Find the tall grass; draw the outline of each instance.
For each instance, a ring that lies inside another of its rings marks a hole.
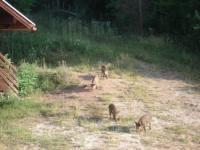
[[[79,20],[70,18],[65,20],[65,19],[56,18],[52,16],[36,15],[35,19],[38,26],[38,31],[35,33],[5,33],[1,35],[1,41],[0,45],[3,52],[9,53],[11,58],[16,62],[21,61],[19,60],[25,59],[29,61],[29,62],[38,61],[45,59],[47,63],[56,64],[59,60],[64,60],[67,62],[71,62],[72,59],[74,63],[80,60],[81,55],[88,54],[91,49],[95,49],[94,45],[90,39],[96,38],[100,37],[106,39],[110,38],[114,35],[113,31],[110,27],[109,23],[101,23],[93,21],[91,23],[87,24]]]
[[[38,27],[38,31],[35,33],[3,33],[0,38],[0,47],[4,53],[9,53],[9,56],[17,63],[23,60],[30,62],[37,62],[38,64],[57,65],[63,60],[70,65],[78,65],[83,64],[96,65],[103,62],[107,63],[111,63],[116,67],[122,68],[128,70],[133,70],[134,64],[134,60],[137,59],[144,61],[148,63],[158,64],[166,68],[169,68],[185,72],[194,72],[198,74],[200,70],[199,61],[200,63],[200,55],[187,52],[184,48],[176,45],[162,37],[157,37],[153,36],[147,37],[142,37],[131,35],[121,36],[117,34],[117,31],[112,28],[109,22],[101,22],[93,21],[89,23],[77,19],[69,18],[68,19],[60,18],[50,15],[44,15],[38,14],[33,17]]]

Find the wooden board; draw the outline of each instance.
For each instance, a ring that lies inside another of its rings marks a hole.
[[[4,80],[0,78],[0,92],[3,92],[7,90],[8,88],[8,87],[4,81]]]
[[[4,92],[8,90],[9,89],[10,89],[17,94],[18,92],[18,87],[16,75],[16,71],[17,71],[15,67],[0,53],[0,92]]]

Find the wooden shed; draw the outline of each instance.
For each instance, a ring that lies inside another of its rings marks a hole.
[[[30,31],[35,32],[37,29],[35,23],[34,23],[20,12],[5,0],[0,0],[0,32],[4,32],[23,31]],[[3,92],[9,89],[10,89],[16,93],[17,93],[18,89],[16,75],[16,69],[0,52],[0,92]]]
[[[0,31],[36,31],[37,29],[35,23],[34,23],[25,16],[15,8],[6,1],[4,0],[0,0]]]

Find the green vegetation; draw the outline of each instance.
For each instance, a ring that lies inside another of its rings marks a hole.
[[[20,96],[27,96],[33,94],[37,91],[47,92],[48,91],[52,91],[56,89],[66,88],[70,88],[71,87],[76,86],[79,84],[78,81],[76,81],[70,72],[71,72],[70,69],[64,66],[56,67],[58,68],[54,69],[40,68],[38,65],[34,64],[22,63],[19,67],[18,72],[19,92]]]
[[[79,84],[77,80],[73,77],[72,71],[66,66],[61,66],[54,69],[37,68],[40,70],[38,70],[39,74],[38,83],[37,87],[41,90],[45,92],[46,91],[50,91],[61,88],[68,88],[76,86]]]
[[[179,122],[178,115],[164,114],[169,110],[175,110],[181,102],[180,111],[185,103],[179,100],[188,98],[195,99],[195,95],[183,95],[187,91],[198,91],[198,85],[184,89],[185,85],[170,86],[165,89],[175,93],[170,98],[163,94],[165,88],[159,87],[157,77],[150,79],[152,74],[144,70],[149,66],[148,71],[167,70],[177,72],[194,81],[200,82],[199,20],[198,0],[185,1],[181,2],[177,0],[152,0],[148,2],[140,0],[86,0],[66,0],[22,0],[13,2],[17,8],[29,14],[30,18],[37,24],[38,31],[34,33],[17,32],[9,33],[1,33],[0,40],[1,53],[17,64],[19,88],[19,97],[13,97],[8,93],[0,95],[0,149],[15,149],[14,145],[21,146],[30,146],[47,149],[70,149],[72,144],[80,140],[79,146],[84,145],[80,139],[105,138],[111,143],[127,143],[127,138],[140,141],[135,133],[134,121],[143,113],[149,111],[155,114],[152,129],[144,140],[145,145],[156,145],[161,141],[160,145],[165,146],[169,144],[164,142],[175,142],[188,144],[188,140],[184,137],[191,132],[189,126],[176,125],[165,127],[175,121]],[[90,78],[80,80],[80,75],[99,73],[99,67],[103,64],[108,64],[111,77],[108,81],[109,86],[93,92],[83,87],[90,82]],[[118,122],[114,122],[108,119],[108,113],[107,106],[111,103],[119,104],[120,113]],[[197,134],[191,138],[193,143],[199,144],[200,138]],[[35,131],[37,124],[45,127],[41,129],[42,133]],[[149,80],[139,74],[143,69]],[[184,136],[174,140],[179,134]],[[107,88],[109,90],[103,92]],[[130,143],[138,143],[136,141]],[[55,133],[50,132],[55,130]]]
[[[125,70],[133,70],[136,59],[150,63],[161,65],[162,67],[177,70],[189,74],[191,78],[195,79],[199,78],[198,74],[200,69],[199,64],[200,57],[199,50],[199,5],[198,0],[186,1],[182,2],[170,0],[166,2],[162,0],[152,0],[149,2],[138,0],[124,0],[98,1],[89,0],[85,3],[79,0],[71,1],[60,0],[56,1],[34,0],[11,2],[17,7],[25,12],[29,12],[33,11],[31,17],[37,25],[38,29],[37,33],[1,33],[0,42],[1,51],[5,54],[9,54],[9,56],[15,63],[19,63],[23,60],[30,63],[36,63],[40,65],[55,66],[64,62],[68,65],[97,65],[100,63],[111,63],[117,68],[122,68]],[[142,7],[142,11],[143,16],[137,12],[138,7]],[[50,83],[45,81],[43,88]],[[138,35],[139,29],[143,34]],[[50,89],[55,88],[52,84]],[[139,6],[139,2],[143,3]]]
[[[199,0],[187,0],[183,1],[177,0],[147,0],[149,1],[141,0],[88,0],[83,2],[82,0],[27,0],[22,0],[14,1],[8,0],[20,10],[27,13],[37,13],[39,12],[43,14],[54,14],[54,16],[60,16],[65,18],[72,17],[79,18],[85,22],[91,21],[92,20],[103,21],[104,25],[111,25],[118,29],[119,32],[123,34],[132,33],[147,35],[153,35],[151,34],[162,35],[167,35],[168,39],[185,46],[188,47],[190,52],[199,52],[200,22],[200,13],[199,9],[200,5]]]
[[[11,143],[15,141],[16,140],[24,140],[31,137],[29,137],[30,134],[26,129],[15,123],[20,119],[22,119],[29,116],[33,116],[38,113],[39,113],[39,109],[41,109],[41,105],[40,104],[33,101],[19,99],[19,98],[12,97],[8,98],[2,97],[0,99],[4,101],[4,103],[1,103],[0,116],[0,122],[1,130],[0,139],[5,140],[4,144],[5,143],[9,144],[7,145],[12,145]],[[11,142],[10,143],[10,144],[7,143]],[[6,104],[5,102],[6,100]]]
[[[24,126],[23,122],[26,120],[31,120],[31,118],[35,118],[39,116],[40,115],[48,114],[49,115],[53,115],[57,113],[57,111],[55,112],[57,108],[57,106],[52,104],[50,106],[47,102],[46,104],[30,99],[22,99],[15,97],[7,97],[1,96],[0,99],[0,148],[2,143],[6,145],[8,149],[13,149],[12,144],[14,143],[20,145],[24,145],[22,144],[28,145],[32,143],[32,145],[38,145],[43,148],[54,149],[59,149],[65,147],[65,148],[69,147],[68,142],[69,141],[64,140],[64,137],[58,136],[53,137],[43,136],[38,137],[32,134],[32,130],[26,127],[28,126]]]
[[[135,60],[143,61],[152,64],[157,64],[162,67],[176,70],[188,74],[193,78],[199,78],[198,74],[200,69],[199,64],[199,55],[189,52],[184,48],[169,41],[164,37],[158,37],[152,36],[148,37],[134,36],[120,36],[113,30],[111,26],[104,26],[104,24],[100,22],[92,22],[89,24],[85,24],[81,21],[76,19],[70,19],[65,20],[61,18],[54,18],[50,15],[45,16],[43,15],[36,15],[35,18],[39,25],[39,30],[35,33],[2,33],[1,40],[5,44],[0,46],[9,54],[14,62],[20,62],[21,59],[31,63],[36,63],[42,66],[46,65],[49,66],[55,66],[63,63],[72,66],[79,66],[83,65],[96,66],[101,63],[111,63],[113,68],[120,68],[120,69],[133,72],[136,64]],[[12,40],[12,44],[8,43]],[[9,48],[9,51],[5,50]]]
[[[19,89],[21,97],[22,96],[26,96],[33,93],[33,92],[36,87],[38,78],[38,74],[36,70],[36,65],[32,65],[25,63],[23,64],[19,67],[18,74]]]

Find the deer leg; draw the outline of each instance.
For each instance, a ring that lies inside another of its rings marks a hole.
[[[111,111],[109,111],[109,119],[111,119]]]
[[[92,88],[93,90],[96,89],[96,85],[94,84]]]
[[[146,134],[146,128],[144,124],[143,128]]]
[[[116,122],[117,120],[116,119],[116,115],[117,114],[113,113],[113,118]]]
[[[151,123],[149,123],[149,130],[151,130]]]

